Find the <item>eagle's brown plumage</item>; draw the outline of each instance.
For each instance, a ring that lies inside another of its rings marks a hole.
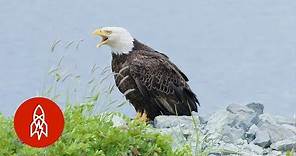
[[[135,108],[137,112],[146,113],[149,119],[153,119],[157,116],[162,114],[167,115],[191,115],[191,111],[197,111],[197,104],[199,104],[195,94],[191,90],[187,83],[188,79],[183,72],[178,69],[175,64],[172,63],[166,55],[156,51],[134,39],[133,44],[133,48],[129,53],[123,54],[118,54],[112,53],[112,71],[117,74],[114,76],[116,84],[119,89],[126,97]]]

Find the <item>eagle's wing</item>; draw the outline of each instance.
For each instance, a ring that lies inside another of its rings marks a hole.
[[[167,57],[163,57],[159,55],[153,55],[152,53],[146,54],[138,54],[133,55],[130,65],[130,73],[142,95],[148,100],[150,100],[151,104],[156,104],[163,114],[168,114],[187,115],[191,115],[191,111],[197,111],[197,104],[199,104],[195,94],[191,90],[186,82],[188,80],[186,76],[172,63],[171,63]]]

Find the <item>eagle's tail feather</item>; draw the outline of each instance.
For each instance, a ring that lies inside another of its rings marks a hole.
[[[186,88],[182,89],[184,90],[186,96],[185,96],[188,102],[187,102],[191,110],[192,111],[196,111],[196,112],[198,111],[197,107],[197,103],[199,106],[200,104],[196,96],[190,89]]]

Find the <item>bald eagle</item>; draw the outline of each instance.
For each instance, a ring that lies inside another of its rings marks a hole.
[[[191,111],[198,111],[197,104],[199,105],[198,99],[192,91],[187,83],[188,79],[184,73],[173,63],[169,60],[168,56],[153,49],[135,39],[126,29],[119,27],[105,27],[103,28],[97,29],[92,33],[95,35],[101,36],[102,40],[97,46],[107,45],[111,47],[112,53],[112,70],[115,74],[114,75],[115,82],[120,92],[124,94],[126,98],[134,107],[137,113],[136,118],[138,118],[145,121],[152,120],[159,115],[191,115]]]

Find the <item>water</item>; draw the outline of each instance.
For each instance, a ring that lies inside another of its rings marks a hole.
[[[190,80],[190,86],[197,93],[201,103],[201,113],[210,113],[231,103],[239,103],[260,102],[264,104],[267,112],[280,115],[291,116],[296,113],[295,103],[296,99],[296,10],[296,1],[290,0],[283,1],[263,0],[238,1],[234,0],[218,1],[211,0],[205,1],[183,1],[173,2],[168,0],[164,1],[117,1],[113,0],[103,1],[92,0],[86,1],[61,1],[55,0],[47,1],[29,0],[21,2],[0,0],[0,69],[1,73],[0,80],[0,111],[6,115],[12,115],[19,104],[25,99],[36,95],[45,85],[48,70],[55,61],[50,50],[52,43],[57,40],[70,41],[84,40],[78,50],[72,50],[59,49],[67,59],[65,66],[76,66],[75,70],[83,75],[88,72],[93,64],[104,67],[110,64],[111,54],[107,47],[96,49],[95,45],[99,41],[90,35],[95,28],[103,26],[121,26],[126,28],[138,39],[146,43],[152,47],[167,54],[178,67],[186,73]],[[134,112],[131,107],[126,107],[123,111],[131,116]],[[87,80],[88,76],[83,76],[81,80]]]

